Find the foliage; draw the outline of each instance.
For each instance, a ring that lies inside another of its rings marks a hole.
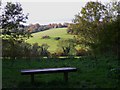
[[[48,49],[49,45],[45,44],[42,44],[40,48],[41,48],[40,55],[45,56],[49,57],[47,56],[49,56],[49,52]]]
[[[113,52],[118,53],[119,39],[118,41],[119,36],[118,35],[120,30],[119,13],[119,2],[115,2],[114,4],[110,4],[111,7],[108,8],[108,5],[103,5],[103,4],[99,2],[95,2],[91,1],[87,3],[86,3],[85,7],[82,8],[80,13],[79,14],[75,16],[74,23],[71,25],[70,25],[68,29],[69,31],[70,32],[77,35],[78,36],[77,40],[78,44],[82,44],[88,47],[88,46],[93,50],[94,54],[98,54],[103,53],[101,54],[108,52]],[[113,13],[115,14],[112,14]]]
[[[107,51],[114,53],[112,54],[116,54],[116,56],[119,52],[119,49],[120,41],[117,39],[120,38],[119,36],[120,32],[120,20],[119,19],[115,21],[114,21],[104,24],[105,25],[99,34],[98,41],[99,39],[99,44],[97,45],[96,43],[97,48],[95,48],[102,52],[109,52]]]
[[[53,38],[56,40],[60,40],[62,38],[58,37]]]
[[[1,20],[0,23],[2,30],[1,28],[2,32],[2,38],[5,39],[9,39],[12,41],[10,42],[19,41],[24,41],[24,39],[28,39],[26,38],[30,37],[30,33],[26,30],[25,29],[24,23],[26,23],[27,18],[28,20],[28,15],[24,15],[23,12],[23,10],[20,3],[15,3],[7,2],[6,6],[4,8],[1,16],[0,17]]]
[[[2,57],[5,58],[31,58],[38,57],[49,56],[49,54],[48,50],[47,50],[49,46],[47,44],[43,44],[40,46],[39,47],[38,43],[35,43],[32,45],[28,43],[23,42],[21,43],[17,42],[19,43],[16,42],[14,45],[14,48],[11,43],[10,45],[10,41],[6,40],[4,40],[2,44],[3,44],[2,51]]]
[[[39,23],[35,23],[37,24],[31,24],[26,28],[32,33],[34,33],[44,31],[49,29],[58,28],[63,28],[68,27],[69,23],[62,23],[64,24],[58,23],[60,24],[54,23],[46,25],[39,25]]]
[[[24,41],[30,37],[31,37],[31,33],[30,35],[29,31],[27,31],[26,26],[23,24],[25,24],[27,19],[28,19],[28,15],[24,15],[23,12],[23,11],[22,7],[20,3],[15,3],[7,2],[6,6],[4,8],[0,17],[0,23],[1,27],[0,28],[2,29],[0,29],[2,33],[1,38],[2,36],[2,44],[3,48],[2,53],[3,51],[3,57],[9,57],[13,58],[20,57],[26,57],[30,56],[30,48],[28,47],[32,46],[28,44],[24,42]]]
[[[63,39],[65,40],[60,40],[58,43],[58,47],[61,48],[65,56],[68,55],[75,55],[76,48],[75,50],[75,48],[76,44],[74,40],[72,39]]]
[[[58,47],[55,52],[54,55],[55,56],[57,57],[64,56],[64,51],[60,48]]]
[[[68,26],[67,31],[68,34],[73,34],[73,35],[77,35],[78,34],[77,29],[78,29],[78,25],[75,24],[71,24]],[[75,28],[73,29],[73,28]],[[75,30],[74,29],[75,29]]]
[[[107,3],[106,7],[108,8],[108,16],[107,16],[109,20],[110,18],[110,21],[112,21],[116,20],[119,15],[120,11],[119,13],[120,7],[120,1],[112,1],[114,2]]]
[[[82,49],[78,49],[76,52],[76,55],[79,56],[86,56],[88,52],[89,51],[84,50],[86,49],[80,48]]]
[[[110,70],[108,74],[108,77],[116,79],[120,79],[120,75],[119,71],[120,73],[120,68],[114,68]]]
[[[2,85],[3,89],[13,88],[20,88],[20,90],[21,90],[24,88],[35,88],[39,89],[44,88],[42,89],[48,88],[54,89],[53,88],[75,88],[110,88],[108,89],[114,88],[119,90],[119,79],[116,78],[116,76],[119,76],[119,70],[116,68],[119,68],[118,61],[118,59],[114,58],[113,58],[110,56],[106,58],[102,56],[102,57],[97,58],[98,60],[98,64],[96,65],[94,60],[88,57],[75,58],[69,59],[71,58],[46,58],[26,60],[27,59],[19,59],[14,61],[13,67],[11,67],[11,61],[14,59],[3,59],[2,62]],[[44,74],[36,75],[35,78],[35,84],[31,84],[30,81],[30,77],[28,76],[22,76],[19,71],[23,69],[30,69],[51,68],[55,68],[66,67],[64,66],[75,67],[77,68],[77,72],[73,72],[69,73],[69,83],[65,83],[63,78],[63,74],[58,73],[52,74]],[[111,69],[108,69],[108,65],[112,67]],[[112,73],[113,75],[109,77],[108,75],[111,75]],[[28,61],[29,63],[31,65],[28,65]],[[113,69],[115,69],[116,70],[112,70],[113,67]],[[115,79],[114,77],[115,74]]]
[[[97,41],[97,37],[99,32],[99,30],[98,26],[101,25],[101,20],[104,20],[106,16],[106,10],[105,6],[98,2],[91,2],[93,1],[89,2],[85,5],[86,6],[82,8],[81,13],[80,12],[77,16],[76,14],[74,21],[75,25],[73,28],[75,27],[75,29],[80,36],[82,36],[81,40],[82,38],[82,40],[86,40],[86,44],[91,44],[99,42]]]
[[[31,56],[34,57],[38,57],[40,54],[39,55],[40,51],[40,45],[39,47],[38,43],[34,43],[32,47],[32,52]]]

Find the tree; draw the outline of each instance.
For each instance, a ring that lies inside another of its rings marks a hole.
[[[85,7],[82,8],[80,13],[77,15],[76,15],[73,23],[72,26],[68,27],[72,30],[73,34],[74,32],[76,33],[78,37],[77,40],[78,44],[83,44],[81,45],[89,46],[90,50],[91,48],[95,54],[100,53],[105,53],[111,51],[109,50],[113,51],[113,49],[117,49],[113,46],[118,46],[117,42],[118,43],[119,43],[118,40],[119,26],[119,9],[120,3],[119,2],[109,5],[113,5],[109,8],[105,5],[104,5],[99,2],[91,2],[93,1],[86,3]],[[111,14],[112,12],[117,13],[115,14]],[[112,11],[110,10],[111,8],[112,10]]]
[[[106,5],[108,9],[108,19],[111,21],[115,21],[118,17],[119,15],[120,17],[120,1],[115,1],[111,2],[106,4],[108,5]]]
[[[4,54],[9,53],[11,53],[7,55],[10,55],[6,57],[10,57],[14,58],[19,55],[18,54],[17,52],[20,52],[20,48],[19,50],[17,46],[19,46],[17,45],[23,42],[31,36],[29,32],[24,28],[26,28],[24,24],[28,18],[28,15],[24,15],[23,12],[23,10],[20,3],[15,3],[7,2],[6,6],[5,6],[3,10],[2,8],[2,13],[0,17],[0,24],[1,28],[0,26],[1,29],[0,29],[2,32],[2,38],[3,52]]]
[[[102,23],[106,18],[107,14],[107,10],[105,6],[106,5],[101,4],[100,2],[96,2],[90,1],[91,2],[87,2],[87,5],[86,3],[85,7],[82,8],[80,13],[77,13],[79,14],[75,16],[74,23],[71,28],[73,29],[75,33],[77,33],[79,41],[78,43],[80,44],[84,44],[82,45],[93,47],[91,48],[95,47],[95,43],[97,45],[99,43],[98,36],[100,29],[100,27]]]
[[[98,30],[97,25],[98,27],[105,18],[106,18],[107,14],[106,15],[107,11],[104,5],[98,2],[91,2],[93,1],[89,2],[85,5],[86,6],[82,8],[81,13],[80,12],[77,16],[76,14],[74,21],[76,30],[77,30],[77,34],[78,33],[82,36],[87,40],[94,43],[95,41],[96,43],[95,37],[96,39],[98,31],[97,28]]]
[[[118,1],[113,1],[115,2],[111,2],[106,5],[107,7],[108,13],[106,23],[104,21],[103,26],[101,32],[99,34],[99,39],[98,37],[99,41],[99,49],[100,47],[101,51],[105,52],[109,52],[107,51],[111,52],[116,55],[119,55],[120,51],[120,40],[119,42],[120,35],[119,37],[120,31],[120,8],[119,10],[120,6],[120,1],[116,2]]]
[[[1,19],[0,24],[1,26],[3,38],[2,36],[3,39],[8,39],[12,41],[23,41],[29,37],[30,35],[30,33],[26,30],[25,29],[24,23],[26,23],[27,18],[28,20],[28,15],[24,15],[23,12],[23,10],[20,3],[15,3],[7,2],[6,6],[4,8],[1,17],[0,15]]]

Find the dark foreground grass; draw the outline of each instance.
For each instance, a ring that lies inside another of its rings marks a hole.
[[[66,58],[58,59],[33,59],[29,60],[23,59],[17,59],[12,65],[12,60],[4,59],[2,62],[3,67],[2,68],[2,84],[3,88],[118,88],[119,86],[118,87],[119,82],[116,73],[112,73],[111,70],[117,68],[119,68],[117,58],[112,57],[108,58],[102,57],[101,59],[100,57],[96,59],[88,57],[87,58],[71,59]],[[30,83],[30,77],[29,75],[25,75],[25,76],[20,74],[20,70],[22,69],[26,69],[51,68],[56,68],[59,67],[75,67],[79,70],[76,72],[70,72],[69,75],[69,82],[67,83],[65,83],[63,77],[63,73],[42,74],[39,74],[35,75],[35,83],[33,84]]]

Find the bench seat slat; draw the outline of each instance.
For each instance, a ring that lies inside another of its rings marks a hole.
[[[51,68],[41,69],[37,69],[25,70],[21,70],[21,73],[22,75],[31,74],[44,73],[54,73],[59,72],[57,73],[62,72],[67,72],[76,71],[78,69],[74,68],[69,67],[65,68]]]

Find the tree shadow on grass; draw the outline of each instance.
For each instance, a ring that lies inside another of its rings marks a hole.
[[[65,83],[67,82],[60,80],[54,80],[50,81],[35,81],[34,83],[28,82],[27,81],[21,82],[18,84],[18,88],[65,88],[69,87],[69,82]]]

